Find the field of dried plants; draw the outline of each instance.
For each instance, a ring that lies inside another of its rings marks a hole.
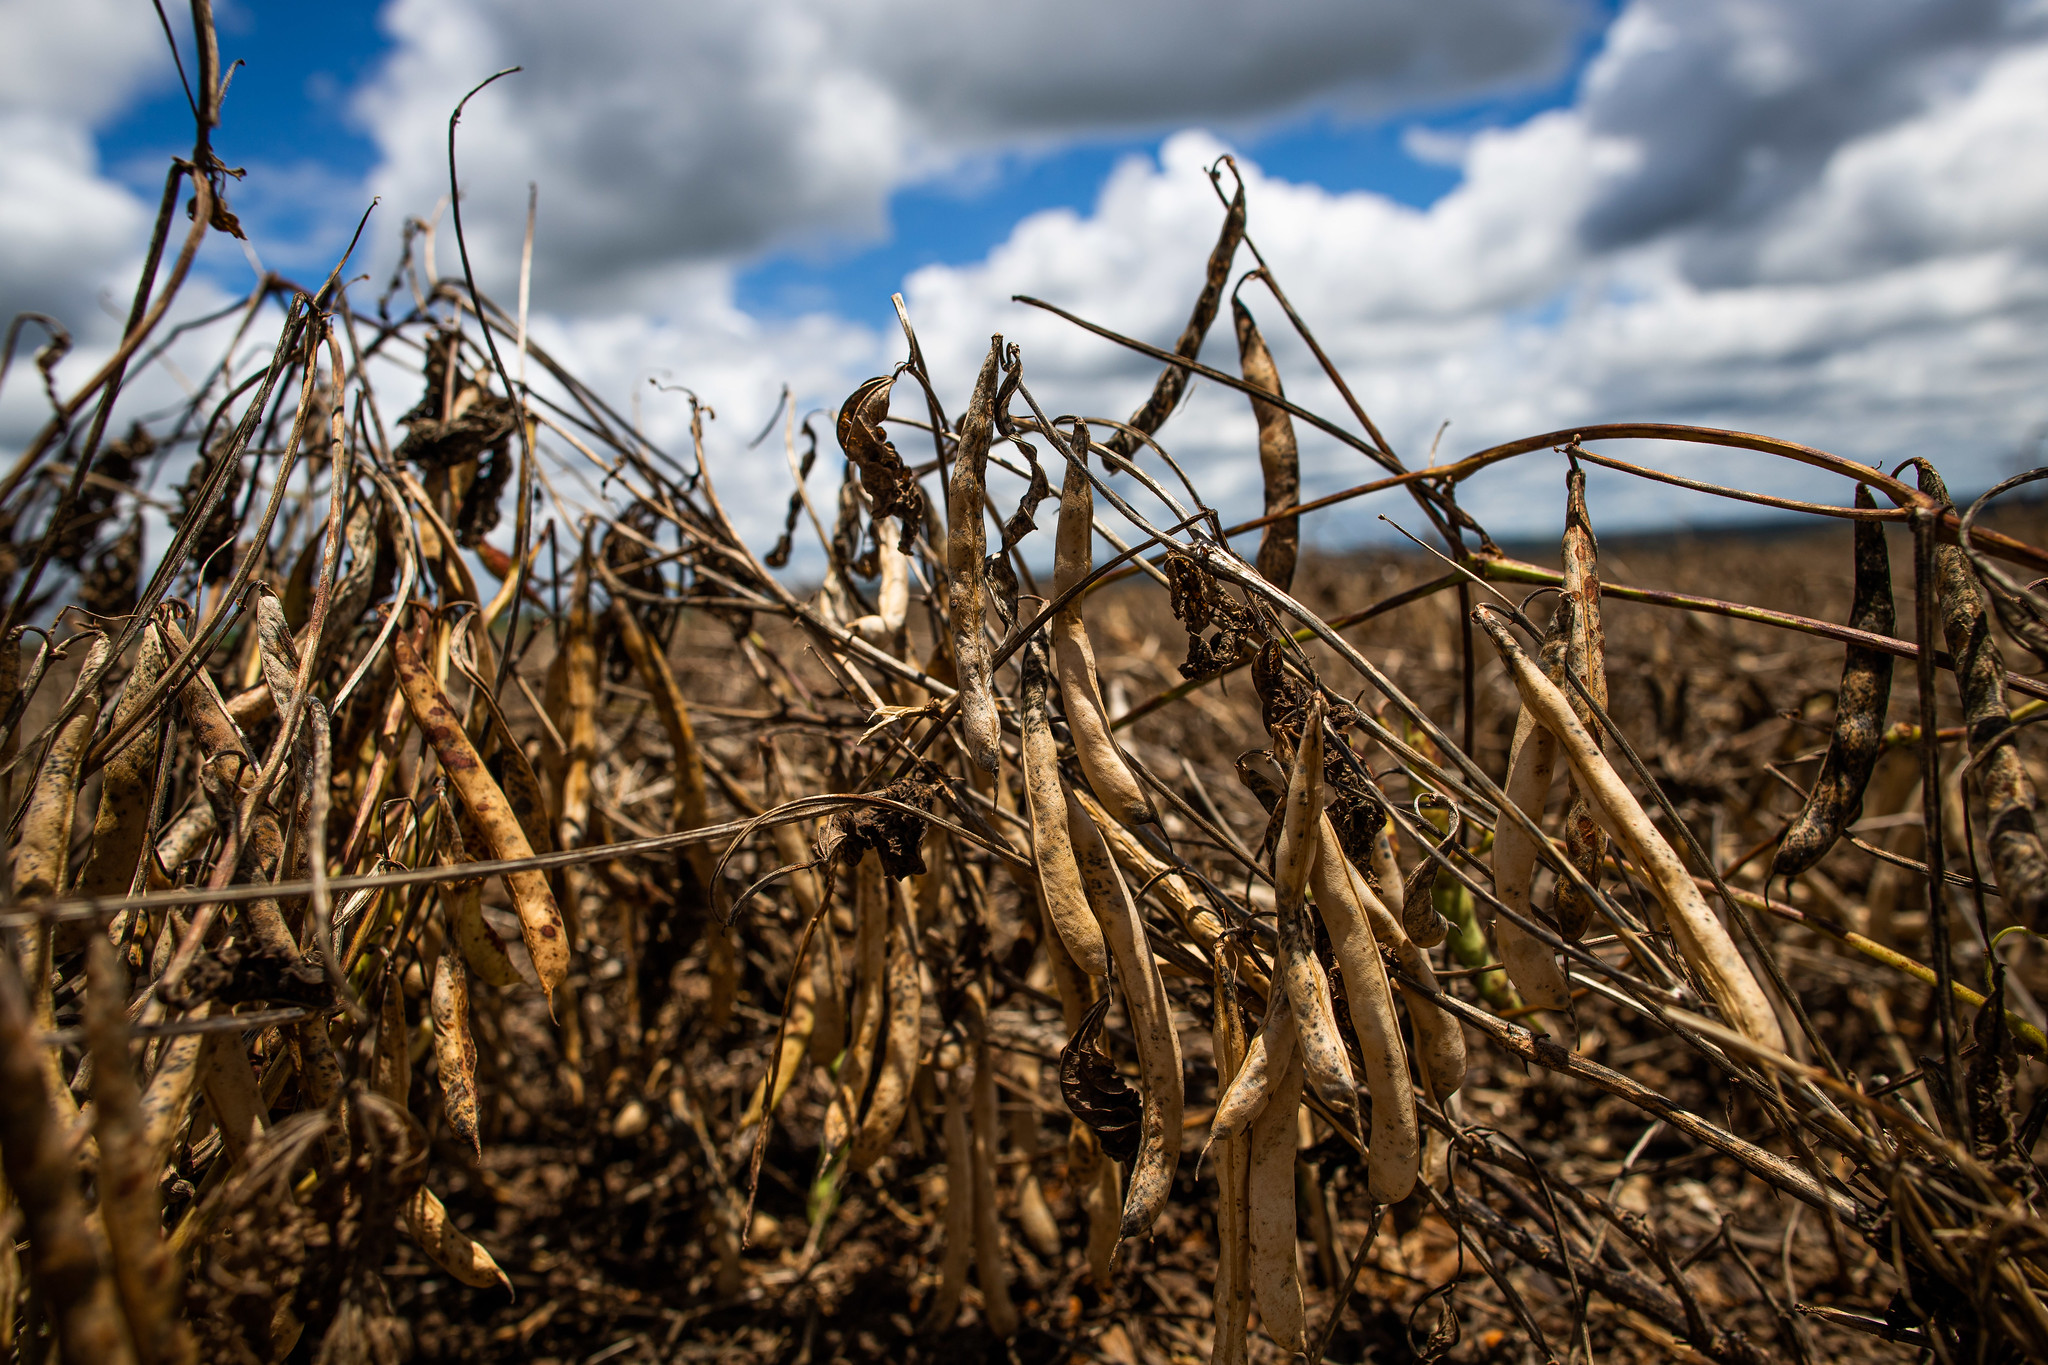
[[[434,280],[421,224],[383,297],[271,278],[213,325],[224,344],[182,411],[137,423],[115,401],[178,338],[164,320],[207,233],[238,231],[212,141],[220,75],[200,0],[195,152],[169,169],[157,233],[120,346],[83,385],[59,386],[60,328],[34,356],[52,414],[0,477],[6,647],[0,650],[0,797],[10,821],[0,978],[0,1344],[29,1362],[755,1361],[2014,1360],[2048,1357],[2048,1233],[2034,1152],[2047,1119],[2038,741],[2048,643],[2042,517],[2019,498],[1954,506],[1932,458],[1887,471],[1760,435],[1640,422],[1548,433],[1417,471],[1397,459],[1265,264],[1233,166],[1215,167],[1220,233],[1186,330],[1171,351],[1071,321],[1161,366],[1137,413],[1066,416],[998,336],[970,388],[935,387],[905,313],[903,361],[820,418],[778,414],[794,492],[779,544],[747,544],[718,497],[721,441],[694,397],[691,449],[664,450],[539,346],[468,274]],[[1174,455],[1173,411],[1194,379],[1237,392],[1258,420],[1263,507],[1213,507]],[[1773,532],[1601,543],[1592,466],[1774,509]],[[1799,504],[1626,463],[1640,439],[1766,453],[1839,476],[1833,502]],[[1459,502],[1464,486],[1511,459],[1554,469],[1562,542],[1501,547]],[[1345,557],[1303,552],[1302,519],[1385,510],[1436,548]],[[1255,315],[1302,338],[1347,409],[1318,415],[1287,398]],[[1377,469],[1372,482],[1302,503],[1299,429],[1341,441]],[[147,506],[167,508],[168,547],[146,555]],[[420,378],[379,394],[379,361]]]

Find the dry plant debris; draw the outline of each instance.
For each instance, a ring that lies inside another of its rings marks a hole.
[[[1262,257],[1236,186],[1186,332],[1171,352],[1082,325],[1163,365],[1137,414],[1047,417],[1015,346],[994,337],[969,394],[935,385],[905,314],[906,360],[853,392],[835,418],[845,473],[819,516],[817,434],[789,411],[783,437],[797,486],[782,542],[760,558],[727,518],[696,400],[688,455],[660,450],[466,280],[428,279],[415,249],[371,318],[339,287],[266,279],[242,306],[238,346],[271,303],[285,318],[262,360],[227,352],[185,409],[107,439],[115,397],[160,352],[165,314],[207,232],[237,230],[210,145],[221,75],[202,41],[195,153],[175,164],[126,337],[0,477],[7,610],[0,661],[0,790],[10,822],[0,979],[0,1339],[20,1360],[139,1361],[1070,1359],[1145,1361],[1927,1358],[1976,1362],[2048,1357],[2048,1232],[2035,1150],[2048,1115],[2037,917],[2048,882],[2035,816],[2042,683],[2007,670],[2002,635],[2040,654],[2048,552],[1957,512],[1930,462],[1913,481],[1771,437],[1648,423],[1543,434],[1422,471],[1406,468],[1331,368],[1350,412],[1330,419],[1290,401],[1251,307],[1262,296],[1323,356]],[[1597,543],[1585,463],[1850,526],[1694,550]],[[1171,416],[1193,377],[1243,393],[1257,419],[1262,515],[1233,527],[1170,456]],[[1565,452],[1559,569],[1508,555],[1459,504],[1462,486],[1507,459]],[[1798,504],[1629,465],[1591,445],[1645,437],[1767,452],[1841,477],[1838,504]],[[1342,560],[1300,553],[1300,519],[1374,493],[1411,499],[1444,553]],[[1330,434],[1381,467],[1370,483],[1302,504],[1296,425]],[[165,554],[143,564],[139,486],[174,451],[192,459]],[[425,380],[395,442],[367,365],[400,358]],[[1242,378],[1197,359],[1243,251],[1255,260],[1230,295]],[[801,595],[777,575],[806,516],[822,546],[823,586]],[[1642,571],[1763,601],[1630,586]],[[1028,489],[1004,519],[992,466]],[[490,542],[511,497],[511,551]]]

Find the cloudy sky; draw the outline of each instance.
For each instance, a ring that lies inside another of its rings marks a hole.
[[[482,287],[510,301],[529,182],[539,185],[534,332],[623,409],[637,391],[650,432],[675,440],[685,414],[646,380],[689,385],[718,410],[711,455],[748,528],[767,536],[789,486],[779,450],[745,450],[787,381],[807,406],[829,406],[902,351],[887,296],[900,289],[955,410],[992,331],[1021,342],[1032,387],[1053,412],[1128,413],[1156,372],[1149,363],[1008,300],[1024,292],[1166,346],[1182,326],[1221,213],[1203,169],[1228,150],[1246,171],[1253,238],[1404,460],[1424,464],[1441,425],[1443,460],[1518,435],[1608,420],[1674,420],[1769,431],[1875,464],[1928,453],[1967,488],[2039,462],[2048,420],[2048,0],[1116,0],[692,0],[390,0],[381,6],[221,0],[223,56],[240,60],[216,146],[249,174],[234,197],[252,242],[211,241],[191,307],[247,290],[255,262],[317,281],[377,195],[357,307],[373,308],[406,215],[432,215],[446,190],[445,119],[461,93],[496,68],[525,67],[475,98],[461,126],[465,222]],[[189,145],[189,115],[148,0],[0,1],[0,307],[55,312],[81,337],[79,370],[116,330],[169,154]],[[1255,428],[1240,396],[1200,384],[1161,436],[1228,511],[1256,511]],[[1475,481],[1463,497],[1498,535],[1549,533],[1562,514],[1559,461],[1545,454]],[[1713,479],[1847,500],[1829,480],[1702,448],[1637,447],[1632,455]],[[1726,519],[1730,509],[1611,479],[1597,487],[1595,514],[1612,527]],[[1294,399],[1334,415],[1342,406],[1266,295],[1247,289]],[[1372,477],[1358,455],[1304,433],[1305,482],[1314,493]],[[1326,544],[1370,538],[1375,508],[1324,516],[1312,530]],[[0,444],[34,420],[32,384],[0,397]],[[1227,319],[1203,358],[1235,368]]]

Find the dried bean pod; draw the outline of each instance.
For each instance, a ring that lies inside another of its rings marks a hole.
[[[106,761],[89,853],[76,890],[81,896],[119,897],[128,895],[147,840],[157,776],[159,725],[148,723]],[[162,633],[152,628],[144,630],[134,665],[115,704],[112,728],[117,734],[133,720],[145,695],[153,690],[167,664]]]
[[[896,547],[902,533],[899,521],[896,517],[883,517],[875,521],[879,578],[876,601],[881,630],[892,641],[905,628],[909,604],[909,557]]]
[[[1299,498],[1299,458],[1292,416],[1285,410],[1254,396],[1249,400],[1258,426],[1260,459],[1264,488],[1264,515],[1270,516],[1298,505]],[[1285,397],[1281,381],[1270,352],[1249,310],[1233,295],[1232,310],[1243,377],[1250,384],[1278,397]],[[1290,591],[1299,553],[1299,518],[1291,515],[1269,523],[1263,530],[1255,562],[1260,575],[1282,591]]]
[[[1567,518],[1563,541],[1563,606],[1570,616],[1563,664],[1580,678],[1602,711],[1608,702],[1596,539],[1591,528],[1585,500],[1586,476],[1574,458],[1567,476]],[[1567,857],[1592,886],[1598,883],[1606,840],[1574,776],[1568,776],[1564,827]],[[1569,878],[1558,881],[1553,908],[1563,938],[1573,943],[1582,938],[1598,907]],[[1564,684],[1559,668],[1550,671],[1597,745],[1604,739],[1597,719],[1574,690]]]
[[[613,594],[609,612],[620,641],[648,689],[669,742],[674,766],[670,816],[671,827],[679,832],[700,828],[709,820],[705,769],[687,700],[658,642],[650,638],[631,609],[620,582],[601,555],[593,563]],[[694,844],[686,852],[703,890],[711,892],[715,860],[708,846]]]
[[[417,1244],[437,1264],[464,1284],[480,1288],[500,1286],[511,1292],[511,1282],[489,1251],[455,1227],[444,1205],[430,1189],[422,1184],[407,1201],[405,1211],[408,1228]]]
[[[1130,1237],[1148,1233],[1169,1196],[1181,1149],[1184,1091],[1180,1048],[1163,982],[1141,917],[1096,825],[1079,803],[1069,798],[1069,827],[1083,884],[1111,952],[1125,1008],[1139,1054],[1143,1107],[1139,1151],[1132,1163],[1119,1236]]]
[[[1372,1103],[1368,1188],[1374,1203],[1394,1203],[1406,1197],[1414,1185],[1420,1142],[1407,1056],[1384,963],[1332,822],[1325,814],[1314,829],[1317,845],[1310,879],[1319,913],[1329,933],[1332,951],[1343,975],[1346,997]]]
[[[1083,971],[1095,977],[1108,974],[1108,954],[1101,928],[1090,909],[1075,859],[1067,818],[1067,802],[1058,767],[1057,748],[1045,712],[1047,686],[1045,646],[1036,637],[1023,648],[1020,717],[1023,776],[1032,833],[1032,858],[1037,871],[1039,899],[1066,952]]]
[[[157,1182],[163,1167],[151,1159],[144,1116],[129,1056],[129,1031],[125,1014],[127,980],[116,949],[104,935],[93,934],[88,945],[88,987],[85,1004],[87,1030],[94,1066],[94,1133],[100,1157],[98,1177],[99,1212],[107,1238],[114,1278],[137,1355],[144,1365],[166,1365],[189,1357],[192,1342],[180,1318],[178,1270],[168,1253],[163,1236]]]
[[[888,955],[889,893],[877,860],[864,858],[855,875],[856,983],[849,1023],[849,1041],[840,1068],[835,1096],[826,1114],[824,1141],[827,1152],[836,1152],[853,1137],[878,1055],[884,1018]]]
[[[100,712],[100,693],[95,685],[81,697],[75,693],[66,705],[76,705],[72,715],[57,728],[35,781],[22,821],[14,854],[12,889],[16,902],[54,896],[66,888],[68,862],[81,766]],[[81,670],[81,679],[88,679],[104,664],[110,645],[103,634],[95,634]]]
[[[239,1033],[209,1033],[199,1061],[200,1084],[230,1157],[239,1163],[249,1148],[268,1128],[268,1106],[264,1103]]]
[[[1891,654],[1853,644],[1847,646],[1829,747],[1803,807],[1782,839],[1771,866],[1772,876],[1794,877],[1810,869],[1831,849],[1861,806],[1862,796],[1883,749],[1883,729],[1894,663]],[[1882,522],[1867,520],[1855,522],[1855,584],[1850,626],[1890,637],[1896,628],[1889,559]],[[1858,507],[1874,508],[1876,504],[1867,486],[1858,485],[1855,496]]]
[[[1250,1281],[1266,1332],[1284,1352],[1299,1353],[1306,1349],[1305,1315],[1298,1272],[1296,1181],[1297,1116],[1302,1100],[1304,1073],[1301,1059],[1297,1053],[1279,1075],[1270,1103],[1251,1128],[1248,1182]]]
[[[1098,1153],[1096,1162],[1086,1176],[1084,1202],[1088,1220],[1088,1236],[1086,1254],[1093,1282],[1099,1291],[1111,1287],[1120,1242],[1119,1231],[1123,1204],[1119,1163],[1101,1157]]]
[[[1281,805],[1284,814],[1274,862],[1279,946],[1275,961],[1275,980],[1288,994],[1296,1019],[1298,1046],[1309,1083],[1338,1116],[1356,1127],[1358,1122],[1356,1086],[1336,1023],[1328,980],[1317,954],[1306,902],[1307,885],[1320,850],[1323,796],[1324,707],[1318,695],[1308,709],[1289,784]]]
[[[996,1148],[999,1126],[995,1079],[987,1032],[987,1008],[982,986],[978,981],[968,987],[965,1013],[968,1033],[974,1045],[974,1073],[972,1085],[971,1159],[977,1282],[982,1293],[984,1318],[990,1331],[1003,1340],[1014,1336],[1019,1328],[1019,1317],[1009,1292],[1009,1276],[996,1206]]]
[[[1513,677],[1525,708],[1552,734],[1608,830],[1626,848],[1663,905],[1681,953],[1729,1022],[1763,1045],[1782,1051],[1785,1039],[1772,1006],[1727,931],[1704,900],[1684,866],[1602,754],[1561,693],[1543,674],[1491,611],[1482,608],[1473,614],[1490,636]]]
[[[37,1025],[12,955],[0,952],[0,1090],[8,1099],[0,1108],[0,1164],[25,1221],[31,1272],[65,1360],[121,1365],[135,1359],[123,1332],[115,1287],[102,1264],[87,1205],[80,1191],[68,1128],[50,1102]]]
[[[1449,931],[1449,923],[1434,905],[1434,892],[1440,865],[1436,859],[1424,854],[1410,874],[1402,891],[1401,914],[1405,933],[1420,947],[1432,948],[1443,942]],[[1437,844],[1437,853],[1444,856],[1457,844],[1462,824],[1462,816],[1452,804],[1433,793],[1424,793],[1416,798],[1414,805],[1419,818],[1426,808],[1434,807],[1448,812],[1447,829]]]
[[[1052,633],[1062,701],[1079,763],[1090,790],[1119,824],[1135,825],[1157,822],[1156,810],[1116,742],[1100,689],[1096,665],[1079,598],[1074,598],[1054,615]],[[1071,455],[1064,474],[1056,536],[1054,597],[1062,596],[1084,581],[1092,570],[1093,490],[1085,465],[1090,439],[1085,423],[1076,423],[1070,438]]]
[[[161,1169],[182,1126],[198,1082],[201,1050],[210,1034],[190,1033],[171,1038],[158,1061],[157,1069],[141,1099],[140,1108],[150,1169]],[[214,1006],[208,1002],[186,1017],[200,1021],[210,1016]]]
[[[984,360],[967,411],[960,420],[953,473],[949,487],[947,560],[949,629],[959,686],[960,710],[968,754],[986,773],[996,773],[1000,760],[1000,722],[993,691],[989,652],[984,635],[986,534],[984,518],[986,461],[992,437],[998,363],[1002,349],[1001,336],[996,336]]]
[[[1204,955],[1213,961],[1221,946],[1226,927],[1214,909],[1194,894],[1183,877],[1145,847],[1131,830],[1112,821],[1087,792],[1077,792],[1076,797],[1095,822],[1130,883],[1146,888],[1170,913]],[[1263,999],[1270,986],[1263,971],[1246,955],[1241,955],[1240,983]]]
[[[470,970],[487,983],[502,989],[520,985],[523,979],[497,932],[485,919],[481,907],[481,878],[442,884],[441,892],[444,915],[453,938]]]
[[[918,957],[905,904],[909,889],[906,883],[885,884],[885,895],[890,903],[887,951],[887,1018],[883,1033],[881,1056],[873,1093],[852,1147],[850,1161],[853,1170],[865,1170],[886,1150],[904,1121],[918,1064],[923,1001]]]
[[[1549,948],[1507,916],[1497,916],[1494,921],[1495,938],[1510,980],[1528,1005],[1562,1014],[1570,1009],[1569,989]],[[1557,739],[1525,709],[1519,716],[1503,789],[1508,800],[1540,828],[1557,754]],[[1531,883],[1537,858],[1537,841],[1503,811],[1495,829],[1492,861],[1496,896],[1510,909],[1533,918]]]
[[[1401,984],[1415,1038],[1415,1050],[1432,1095],[1442,1103],[1461,1088],[1467,1063],[1463,1026],[1424,993],[1440,989],[1428,953],[1409,940],[1392,911],[1385,906],[1362,873],[1347,863],[1352,892],[1362,906],[1380,948],[1393,957],[1396,966],[1415,985]]]
[[[1239,1136],[1211,1146],[1219,1190],[1215,1212],[1218,1246],[1214,1283],[1211,1294],[1215,1322],[1210,1365],[1244,1365],[1247,1359],[1247,1328],[1250,1305],[1248,1176],[1250,1149],[1248,1141]],[[1247,1047],[1244,1025],[1227,967],[1221,967],[1212,976],[1212,1052],[1219,1077],[1234,1077],[1242,1064]]]
[[[1990,630],[1982,595],[1960,547],[1937,543],[1933,553],[1944,635],[1954,662],[1975,778],[1987,810],[1991,860],[2009,913],[2020,924],[2038,928],[2048,912],[2048,862],[2035,821],[2036,791],[2020,756],[2005,695],[2002,651]],[[1950,500],[1939,474],[1923,462],[1918,467],[1919,487],[1945,505]]]
[[[434,749],[455,791],[483,834],[493,858],[501,860],[530,859],[533,850],[500,787],[488,773],[433,676],[402,631],[392,639],[395,668],[413,717]],[[544,873],[530,870],[507,873],[504,879],[520,918],[523,938],[545,994],[550,997],[567,976],[569,951],[562,918]]]
[[[429,1001],[438,1074],[443,1096],[444,1111],[454,1132],[481,1157],[478,1123],[476,1078],[477,1050],[470,1030],[468,985],[464,967],[456,953],[444,948],[435,961]]]
[[[1281,1075],[1293,1064],[1297,1041],[1294,1011],[1287,991],[1277,990],[1270,993],[1263,1020],[1222,1096],[1211,1121],[1210,1144],[1227,1141],[1245,1134],[1266,1110]]]
[[[1208,259],[1203,286],[1193,307],[1188,322],[1176,344],[1176,354],[1188,359],[1195,359],[1214,320],[1238,248],[1245,234],[1246,212],[1243,188],[1241,182],[1229,205],[1216,242]],[[1148,399],[1131,415],[1128,425],[1148,435],[1156,431],[1176,407],[1187,386],[1188,370],[1170,364],[1163,369]],[[1120,430],[1111,439],[1108,447],[1120,456],[1130,456],[1139,446],[1139,438]]]

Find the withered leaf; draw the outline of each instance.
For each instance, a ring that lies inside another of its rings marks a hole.
[[[184,976],[161,990],[165,1003],[182,1010],[209,1001],[226,1005],[266,1002],[276,1005],[324,1006],[332,1002],[332,989],[320,965],[251,940],[231,939],[213,948],[201,950]]]
[[[832,816],[819,851],[826,860],[856,868],[867,851],[872,849],[879,855],[884,874],[895,879],[924,874],[927,869],[920,849],[929,821],[894,808],[861,806]],[[878,791],[875,795],[929,812],[945,778],[935,766],[922,760],[911,775]]]
[[[836,434],[841,448],[860,471],[862,484],[872,501],[872,515],[876,521],[894,515],[900,519],[899,552],[909,554],[916,535],[927,519],[924,494],[884,431],[894,374],[870,379],[858,386],[841,407]]]
[[[1418,946],[1429,948],[1441,943],[1448,930],[1447,923],[1435,907],[1433,896],[1440,866],[1435,858],[1424,857],[1410,873],[1403,891],[1401,912],[1404,929]],[[1462,826],[1462,816],[1455,806],[1432,793],[1426,793],[1416,798],[1417,815],[1432,807],[1446,811],[1448,816],[1447,830],[1437,845],[1437,853],[1445,857],[1458,842]]]
[[[1256,622],[1248,608],[1225,593],[1208,569],[1191,556],[1177,550],[1170,551],[1164,563],[1173,614],[1184,623],[1188,636],[1186,658],[1179,670],[1189,679],[1209,676],[1237,663],[1252,653],[1257,631]],[[1205,639],[1203,634],[1212,625],[1219,627]]]
[[[1105,995],[1090,1008],[1070,1042],[1061,1050],[1060,1089],[1068,1109],[1096,1135],[1104,1152],[1119,1162],[1129,1163],[1138,1151],[1143,1103],[1138,1092],[1119,1074],[1112,1060],[1096,1046],[1111,999]]]

